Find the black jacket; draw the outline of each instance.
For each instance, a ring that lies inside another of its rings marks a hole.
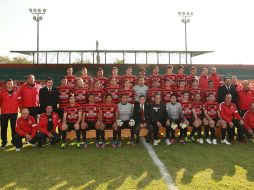
[[[232,102],[236,104],[237,106],[238,100],[238,96],[236,91],[236,87],[235,85],[231,85],[229,88],[229,89],[225,86],[227,85],[223,85],[219,87],[218,90],[218,102],[220,103],[225,101],[225,96],[230,93],[232,97]]]
[[[135,124],[140,124],[141,122],[141,116],[140,109],[141,111],[140,104],[139,102],[135,102],[134,107],[133,114],[133,118],[135,122]],[[145,103],[144,106],[144,112],[145,122],[148,123],[149,121],[149,117],[150,113],[149,115],[150,105],[147,103]]]
[[[149,114],[150,114],[149,118],[151,123],[156,122],[166,123],[167,117],[168,117],[166,108],[165,104],[162,103],[158,105],[154,104],[150,105],[150,109]]]
[[[48,105],[52,105],[52,106],[55,111],[57,109],[58,99],[59,93],[57,89],[53,87],[50,92],[49,92],[47,87],[44,87],[40,89],[39,95],[39,99],[41,111],[45,112],[44,111],[45,107]]]

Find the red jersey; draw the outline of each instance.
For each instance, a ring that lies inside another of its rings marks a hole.
[[[95,98],[95,103],[102,103],[104,99],[105,93],[106,92],[102,89],[98,90],[93,90],[95,89],[91,90],[90,89],[89,94],[93,94]]]
[[[161,77],[163,78],[163,82],[164,84],[167,79],[173,80],[172,81],[171,87],[172,85],[174,88],[175,84],[176,74],[165,74]]]
[[[126,74],[122,76],[122,80],[124,83],[125,80],[129,80],[133,87],[137,82],[137,77],[133,75],[126,75]]]
[[[208,80],[209,82],[208,76],[204,75],[201,75],[199,78],[199,87],[203,90],[209,89],[208,88]]]
[[[76,101],[76,103],[80,105],[81,106],[83,106],[86,102],[86,97],[88,90],[84,88],[76,88],[71,91],[74,93]]]
[[[238,113],[238,111],[236,105],[234,103],[230,103],[230,105],[228,105],[224,102],[222,102],[219,107],[220,114],[223,120],[228,123],[232,121],[234,119],[241,120],[241,116]]]
[[[186,89],[175,88],[175,89],[174,93],[178,95],[177,96],[178,101],[182,101],[183,95],[184,92],[189,90],[185,88]]]
[[[192,102],[190,101],[185,102],[181,101],[180,104],[181,102],[182,110],[183,114],[186,119],[192,118],[193,117],[192,108]]]
[[[253,112],[250,110],[248,111],[244,114],[243,120],[244,118],[244,125],[245,129],[250,130],[250,129],[254,129],[254,112]]]
[[[193,102],[192,107],[192,109],[194,109],[196,113],[198,118],[202,119],[203,115],[203,103],[201,102]]]
[[[14,88],[11,94],[9,94],[6,88],[3,88],[0,93],[0,102],[1,114],[5,114],[16,113],[18,112],[19,103],[19,97],[20,99],[19,93],[17,88]]]
[[[59,127],[61,130],[62,128],[62,124],[60,119],[59,118],[58,114],[54,112],[52,112],[51,119],[52,119],[53,127],[49,132],[48,127],[48,122],[49,118],[48,117],[50,116],[48,116],[44,113],[40,115],[38,125],[38,130],[42,133],[48,136],[50,132],[51,134],[56,132],[56,128]]]
[[[177,74],[175,80],[177,86],[178,86],[180,81],[185,81],[187,84],[187,80],[188,76],[184,74]]]
[[[118,75],[116,76],[110,76],[108,79],[108,83],[111,79],[115,79],[117,84],[120,85],[122,82],[122,77]]]
[[[196,94],[200,94],[201,98],[202,97],[202,93],[201,95],[202,89],[200,88],[191,88],[188,90],[190,94],[190,100],[193,101],[194,101],[195,95]]]
[[[28,134],[33,138],[37,132],[37,126],[35,118],[29,115],[27,120],[22,117],[18,118],[16,122],[16,126],[15,131],[19,136],[24,137],[25,137],[27,133]]]
[[[74,75],[68,76],[66,75],[65,77],[67,80],[68,81],[67,84],[70,88],[74,88],[76,81],[77,77]]]
[[[104,88],[105,88],[108,82],[108,79],[105,77],[98,77],[94,78],[94,81],[100,81],[101,87]]]
[[[38,107],[39,105],[39,92],[42,86],[36,83],[32,86],[30,86],[26,83],[25,83],[20,87],[19,94],[20,96],[17,98],[20,99],[20,103],[21,107],[27,107],[25,108],[34,107]]]
[[[59,94],[59,108],[63,108],[69,104],[69,99],[68,97],[71,91],[70,87],[68,86],[60,86],[58,87],[57,87]]]
[[[254,101],[254,92],[250,90],[239,90],[238,92],[237,90],[238,98],[238,103],[240,110],[249,110],[251,103],[253,103]]]
[[[207,115],[212,119],[214,119],[218,118],[219,105],[218,102],[205,102],[203,108],[203,109],[207,111]]]
[[[199,78],[197,76],[189,75],[187,77],[187,84],[190,88],[191,87],[194,80]]]
[[[214,95],[217,101],[218,94],[218,90],[214,89],[205,89],[207,90],[202,90],[201,94],[202,96],[202,101],[206,102],[209,95],[210,94],[214,94]]]
[[[131,89],[127,90],[121,89],[123,90],[120,90],[118,94],[119,96],[126,95],[128,96],[128,102],[130,103],[134,103],[134,91]]]
[[[83,110],[83,115],[85,115],[85,120],[83,121],[88,122],[97,122],[99,117],[100,107],[100,105],[95,103],[88,103],[84,105]]]
[[[221,80],[220,76],[216,74],[211,74],[213,75],[210,75],[208,79],[209,79],[210,82],[210,80],[213,81],[214,85],[214,88],[217,89],[218,89],[218,88],[221,84]]]
[[[117,104],[113,103],[104,103],[102,104],[101,104],[102,120],[103,123],[106,124],[113,124],[115,122],[116,118],[116,112],[118,112],[118,108]]]
[[[154,103],[155,99],[155,95],[159,93],[161,94],[162,89],[160,88],[152,88],[148,89],[147,95],[149,102],[150,103]]]
[[[117,86],[109,86],[105,89],[106,93],[108,93],[112,95],[112,99],[113,103],[118,103],[119,101],[119,94],[118,94],[120,90],[120,89],[119,85],[115,85]]]
[[[172,88],[168,89],[162,89],[162,94],[163,102],[166,103],[170,102],[171,100],[171,96],[174,92],[174,89]]]
[[[82,78],[84,82],[84,83],[88,84],[89,87],[91,85],[93,81],[92,77],[87,75],[88,76],[82,76],[81,74],[80,78]]]
[[[162,76],[158,74],[158,75],[151,74],[148,78],[148,85],[151,86],[153,80],[157,80],[160,84],[160,86],[162,82],[163,84],[163,77]]]
[[[75,106],[71,106],[69,105],[64,108],[64,113],[68,114],[67,115],[66,118],[66,122],[69,122],[74,123],[78,121],[79,112],[83,110],[82,109],[80,105],[78,104],[73,105]]]

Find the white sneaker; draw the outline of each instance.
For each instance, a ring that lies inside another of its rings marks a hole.
[[[16,152],[20,152],[21,148],[16,148]]]
[[[211,144],[213,143],[211,141],[208,137],[206,140],[206,143]]]
[[[36,147],[38,145],[36,144],[32,144],[31,143],[32,147]]]
[[[230,141],[229,143],[226,139],[222,140],[221,141],[222,144],[231,145]]]
[[[198,143],[201,144],[203,144],[203,139],[201,137],[199,140],[198,138]]]
[[[215,139],[213,139],[212,142],[213,145],[217,145],[217,140]]]
[[[166,145],[171,145],[171,141],[170,143],[169,139],[166,139],[165,141]]]
[[[160,141],[161,140],[154,140],[154,146],[158,146],[158,145]]]

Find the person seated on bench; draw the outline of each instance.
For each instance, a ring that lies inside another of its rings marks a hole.
[[[254,134],[254,102],[252,103],[251,104],[250,109],[245,113],[243,118],[244,120],[244,131],[246,135],[249,140],[252,140],[253,136],[254,138],[253,132]]]
[[[27,142],[31,143],[33,146],[36,145],[36,144],[38,140],[37,130],[37,126],[35,118],[29,114],[29,110],[27,108],[23,108],[21,112],[21,117],[18,118],[16,122],[16,126],[15,130],[16,134],[15,133],[13,144],[16,148],[16,150],[18,153],[21,149],[23,145],[22,143],[22,139],[25,138]]]
[[[100,117],[100,124],[101,122],[100,129],[102,143],[101,148],[103,148],[106,146],[105,137],[105,129],[112,129],[113,131],[113,138],[112,147],[115,148],[117,147],[116,136],[117,138],[117,126],[116,122],[118,119],[118,115],[119,115],[118,111],[118,107],[117,104],[113,103],[112,100],[113,98],[111,94],[106,94],[105,97],[105,102],[101,104]]]
[[[204,116],[203,120],[205,137],[207,143],[216,145],[217,144],[217,140],[215,136],[215,127],[217,126],[222,128],[222,130],[226,130],[226,123],[222,119],[219,112],[219,106],[218,102],[215,102],[216,97],[215,97],[214,93],[210,93],[207,99],[208,101],[204,103],[203,107],[204,111]],[[209,130],[210,128],[211,138],[209,138],[209,137]]]
[[[72,92],[69,96],[69,105],[64,108],[63,122],[62,125],[62,143],[60,147],[62,149],[64,149],[66,146],[66,133],[68,129],[68,131],[75,130],[76,134],[76,147],[77,149],[81,148],[80,139],[81,134],[80,133],[80,123],[82,115],[82,109],[80,105],[76,103],[75,95]]]
[[[149,116],[151,127],[153,130],[154,142],[154,146],[156,146],[158,145],[160,141],[158,138],[159,133],[159,129],[160,127],[164,127],[166,126],[167,114],[166,108],[165,104],[162,103],[162,98],[160,93],[156,93],[154,99],[154,103],[150,105],[150,111],[149,109],[150,118]]]
[[[100,104],[96,103],[95,102],[95,96],[92,94],[88,94],[87,100],[88,98],[88,103],[84,105],[83,110],[83,114],[81,124],[81,131],[83,138],[84,144],[84,148],[87,148],[86,131],[88,131],[92,129],[95,129],[96,131],[96,147],[99,148],[100,148],[99,142],[100,132],[100,123],[99,118],[100,108]]]
[[[135,102],[134,107],[133,114],[133,118],[135,122],[135,126],[134,131],[136,135],[136,142],[134,143],[139,143],[139,137],[140,139],[139,133],[141,128],[147,128],[149,123],[149,105],[146,101],[146,96],[144,95],[140,95],[139,98],[139,102]],[[151,132],[149,129],[146,139],[149,143],[150,138],[150,134]]]
[[[62,125],[61,121],[59,118],[58,114],[55,112],[53,112],[53,108],[52,105],[47,105],[45,109],[45,113],[41,114],[39,118],[38,127],[39,132],[38,135],[38,147],[42,147],[43,144],[46,140],[48,137],[50,140],[50,144],[54,145],[60,141],[60,139],[59,135],[56,131],[57,127],[61,129]]]
[[[168,116],[168,118],[166,124],[166,142],[165,140],[166,145],[175,144],[176,140],[175,139],[175,131],[178,127],[180,130],[180,136],[182,137],[184,133],[184,128],[181,127],[181,122],[185,121],[184,120],[183,112],[182,111],[182,107],[180,103],[178,102],[177,101],[177,94],[172,94],[171,97],[171,102],[169,102],[166,104],[166,108]],[[170,132],[171,134],[171,140],[169,140],[170,138]]]
[[[132,145],[135,145],[134,140],[134,123],[135,125],[133,118],[132,120],[133,114],[133,104],[128,103],[128,95],[124,94],[121,96],[120,103],[118,103],[119,116],[119,120],[117,121],[118,129],[118,135],[119,141],[118,146],[121,146],[121,130],[126,128],[131,130],[131,134],[130,141]]]

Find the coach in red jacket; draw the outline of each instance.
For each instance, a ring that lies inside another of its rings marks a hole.
[[[245,113],[243,119],[244,117],[244,131],[248,139],[251,139],[253,137],[254,131],[254,103],[251,103],[250,109]]]
[[[51,105],[47,105],[45,109],[45,113],[41,114],[39,118],[38,127],[39,132],[38,135],[38,147],[41,147],[42,145],[46,140],[48,138],[50,139],[50,143],[54,145],[60,141],[59,135],[56,131],[57,127],[61,129],[62,125],[58,115],[57,113],[53,112],[53,108]]]
[[[16,148],[16,151],[20,151],[23,145],[22,143],[22,139],[25,138],[26,140],[27,141],[34,145],[37,143],[37,138],[38,140],[37,133],[37,126],[35,118],[29,115],[29,111],[27,108],[23,108],[21,112],[21,117],[17,119],[16,126],[15,130],[16,132],[13,143]]]
[[[20,88],[20,100],[21,104],[20,107],[23,108],[28,108],[29,110],[30,115],[36,118],[38,113],[39,113],[39,92],[41,87],[42,86],[36,83],[35,84],[35,79],[34,75],[31,74],[27,76],[27,82],[23,84]]]
[[[5,86],[0,93],[0,98],[1,118],[1,132],[2,148],[4,148],[6,146],[7,142],[7,136],[8,122],[10,121],[11,126],[12,138],[12,145],[15,133],[15,127],[17,118],[17,114],[19,105],[19,101],[18,100],[19,94],[18,89],[14,87],[14,81],[11,79],[7,79],[5,85]]]
[[[249,81],[245,80],[241,83],[243,84],[243,89],[241,90],[237,90],[238,98],[238,105],[240,110],[240,114],[243,118],[244,113],[248,110],[249,110],[250,106],[251,103],[254,102],[254,93],[253,91],[249,89]]]
[[[244,122],[240,115],[239,116],[237,108],[235,104],[231,102],[232,100],[232,96],[231,94],[227,94],[225,98],[225,101],[220,104],[220,113],[223,120],[227,123],[228,129],[229,140],[231,143],[234,139],[234,136],[235,126],[237,127],[238,139],[238,141],[242,142],[243,140],[243,128]]]

